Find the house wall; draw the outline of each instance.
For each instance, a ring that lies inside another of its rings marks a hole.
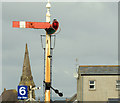
[[[80,101],[108,101],[108,98],[116,98],[120,97],[120,92],[119,94],[120,90],[119,92],[116,88],[116,80],[118,80],[118,76],[116,75],[104,75],[100,76],[102,75],[90,76],[80,76],[79,74],[79,77],[77,81],[78,85],[77,83],[77,100]],[[89,87],[89,80],[95,80],[95,90],[90,90]]]

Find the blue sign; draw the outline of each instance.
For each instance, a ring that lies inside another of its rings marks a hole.
[[[21,85],[23,86],[18,86],[18,98],[19,100],[28,99],[28,95],[27,86]]]

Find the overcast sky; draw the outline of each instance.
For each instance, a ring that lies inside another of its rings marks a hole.
[[[66,2],[62,2],[58,3],[52,2],[50,11],[51,15],[51,22],[56,17],[60,23],[61,30],[59,34],[55,34],[57,35],[55,48],[53,52],[53,69],[52,67],[53,75],[53,79],[52,83],[53,87],[57,88],[64,93],[64,97],[70,97],[77,92],[77,84],[76,80],[73,75],[76,71],[76,57],[79,65],[84,64],[118,64],[118,3],[112,2],[108,2],[104,3],[100,2],[88,2],[84,3],[80,2],[72,2],[74,3]],[[45,2],[35,2],[30,3],[30,2],[13,3],[4,2],[2,5],[2,88],[13,89],[17,88],[22,74],[22,69],[24,57],[25,49],[25,45],[27,42],[29,53],[31,66],[33,78],[36,86],[42,86],[43,76],[43,50],[41,46],[40,35],[45,34],[45,30],[23,29],[18,29],[12,28],[12,21],[32,21],[41,22],[45,21],[46,10],[45,6],[47,6]],[[43,96],[43,90],[42,90],[36,92],[37,96]],[[53,93],[53,96],[57,96],[57,95]]]

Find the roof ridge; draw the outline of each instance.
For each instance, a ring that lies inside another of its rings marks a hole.
[[[119,67],[120,65],[79,65],[79,67]]]

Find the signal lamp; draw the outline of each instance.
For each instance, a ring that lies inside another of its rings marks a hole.
[[[59,26],[59,23],[55,18],[52,23],[50,28],[47,28],[45,29],[47,33],[48,34],[52,35],[53,34],[56,32]]]

